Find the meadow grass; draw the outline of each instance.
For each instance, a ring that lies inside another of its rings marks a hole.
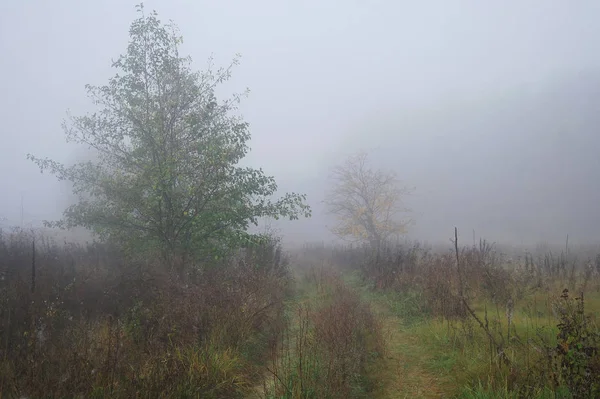
[[[343,282],[339,274],[328,268],[312,267],[302,276],[298,289],[299,297],[290,308],[289,326],[282,338],[278,352],[273,358],[269,383],[265,385],[265,398],[370,398],[374,389],[374,381],[370,377],[370,370],[382,355],[382,342],[381,329],[368,304],[362,301],[358,293]]]
[[[393,389],[399,397],[410,397],[416,394],[421,397],[494,398],[513,398],[524,397],[547,398],[573,398],[565,386],[554,387],[542,382],[523,395],[514,385],[529,383],[528,378],[542,378],[536,368],[542,365],[547,366],[546,349],[557,346],[558,322],[556,304],[560,302],[560,293],[567,282],[554,281],[547,289],[534,291],[514,303],[509,327],[506,307],[481,299],[470,304],[477,315],[497,337],[503,336],[504,352],[512,364],[510,368],[501,364],[484,330],[471,319],[459,320],[449,320],[427,313],[418,290],[388,291],[374,290],[361,281],[355,272],[347,274],[346,280],[360,291],[365,299],[374,305],[378,316],[394,330],[391,338],[386,334],[388,351],[395,352],[404,362],[408,371],[396,372],[397,376],[390,376],[390,367],[383,367],[381,372],[372,378],[405,387]],[[590,328],[598,332],[597,323],[600,312],[600,291],[593,286],[585,296],[585,311],[590,317]],[[422,389],[429,387],[427,392],[410,390],[411,384]],[[379,397],[394,397],[389,392]]]
[[[0,390],[1,397],[170,397],[299,399],[304,398],[538,398],[591,398],[600,396],[600,369],[598,316],[600,309],[600,276],[563,256],[546,256],[522,265],[506,264],[485,244],[451,253],[433,253],[419,246],[398,249],[373,258],[361,247],[308,250],[291,262],[274,243],[244,251],[215,265],[199,265],[196,272],[182,278],[149,261],[143,264],[132,262],[110,246],[59,246],[42,241],[37,249],[33,274],[31,237],[15,234],[0,237],[0,262],[8,266],[0,281]]]

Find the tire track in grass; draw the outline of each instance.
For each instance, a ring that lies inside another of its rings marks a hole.
[[[378,382],[377,387],[372,396],[375,399],[430,398],[444,398],[449,397],[443,388],[448,386],[448,382],[445,377],[439,376],[432,372],[430,367],[433,363],[432,353],[419,342],[419,337],[406,331],[404,320],[394,313],[385,297],[380,293],[374,293],[365,287],[361,287],[355,279],[351,278],[350,282],[362,295],[365,301],[370,303],[372,310],[379,319],[382,327],[386,345],[386,351],[379,360],[377,365],[372,371],[371,377]]]
[[[430,359],[419,344],[417,338],[402,331],[401,326],[402,321],[396,316],[392,315],[390,311],[380,304],[372,302],[373,311],[377,314],[381,321],[386,341],[386,351],[377,368],[374,378],[381,382],[381,386],[373,395],[373,399],[402,398],[441,398],[445,397],[440,387],[440,379],[427,370],[427,364]]]

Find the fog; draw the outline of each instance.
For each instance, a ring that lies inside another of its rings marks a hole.
[[[203,69],[212,53],[217,65],[227,65],[237,52],[243,55],[231,81],[219,90],[224,94],[251,89],[240,110],[252,128],[252,151],[247,161],[275,176],[282,191],[305,192],[313,209],[312,219],[275,224],[289,243],[332,239],[326,228],[330,222],[321,204],[330,168],[358,149],[368,150],[375,165],[394,170],[406,184],[417,188],[407,201],[416,222],[408,237],[433,242],[446,242],[455,227],[500,242],[530,245],[539,241],[562,242],[567,234],[578,243],[597,243],[600,238],[600,136],[596,133],[600,120],[600,23],[600,1],[372,1],[237,1],[145,1],[146,9],[156,9],[163,21],[171,19],[178,25],[184,38],[183,51],[193,57],[195,69]],[[65,0],[58,2],[5,0],[0,3],[0,184],[0,216],[8,224],[23,224],[38,225],[44,219],[57,219],[71,199],[67,187],[26,160],[27,152],[69,163],[86,155],[65,142],[61,122],[69,108],[76,116],[90,110],[84,84],[103,85],[114,73],[109,64],[126,49],[129,25],[136,16],[134,2],[117,1],[87,2]]]

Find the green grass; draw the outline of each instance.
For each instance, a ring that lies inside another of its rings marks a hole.
[[[417,291],[395,292],[374,291],[362,282],[356,273],[349,273],[345,279],[360,291],[364,299],[371,303],[389,331],[386,332],[388,350],[394,358],[392,362],[385,362],[376,378],[385,382],[387,389],[382,390],[377,398],[408,397],[414,396],[427,397],[427,393],[418,389],[428,386],[431,391],[446,397],[471,398],[517,398],[519,393],[508,388],[515,382],[519,383],[526,376],[526,372],[545,360],[536,349],[536,345],[555,346],[558,320],[553,313],[552,303],[557,300],[561,292],[558,282],[554,290],[534,292],[515,303],[511,324],[511,342],[508,341],[508,323],[505,307],[480,299],[471,306],[482,321],[487,318],[490,330],[499,342],[504,341],[506,355],[514,365],[513,370],[500,366],[490,347],[489,339],[482,328],[469,316],[466,323],[457,321],[449,322],[428,314]],[[547,387],[539,387],[529,394],[537,398],[569,398],[569,392],[565,389],[554,391]],[[586,293],[586,313],[597,314],[600,310],[600,294],[597,290]]]
[[[505,388],[503,389],[489,389],[480,381],[472,387],[467,386],[463,388],[457,397],[459,399],[519,399],[523,397],[517,392],[512,392]],[[562,388],[555,390],[548,388],[544,388],[539,390],[534,397],[536,399],[571,399],[572,395],[568,391],[568,389]]]
[[[398,293],[374,291],[362,283],[357,273],[353,273],[345,275],[345,281],[361,293],[362,299],[371,304],[373,310],[381,322],[385,341],[385,354],[371,370],[371,379],[377,381],[375,389],[371,397],[375,399],[392,398],[439,398],[448,383],[443,376],[436,372],[433,366],[433,357],[435,353],[428,347],[421,344],[417,336],[413,335],[412,328],[424,320],[423,316],[418,314],[414,307],[414,297],[402,298]]]

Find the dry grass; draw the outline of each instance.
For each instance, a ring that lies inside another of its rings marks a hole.
[[[593,397],[600,384],[596,371],[600,361],[597,316],[600,306],[600,279],[597,272],[600,264],[591,264],[580,254],[579,258],[568,249],[557,255],[547,252],[532,255],[510,262],[491,245],[482,240],[479,245],[446,252],[434,252],[420,246],[386,248],[375,257],[363,248],[335,249],[326,254],[328,261],[348,270],[359,272],[359,278],[352,278],[352,285],[367,289],[363,294],[371,303],[381,304],[375,308],[395,334],[388,337],[388,345],[398,356],[383,361],[385,371],[375,377],[386,383],[380,397],[393,397],[397,395],[426,395],[425,387],[434,387],[430,394],[434,397]],[[409,358],[411,365],[403,369],[392,365]],[[560,296],[566,287],[574,294],[566,301]],[[575,299],[583,291],[586,305],[580,307]],[[386,309],[400,320],[397,324],[386,313]],[[458,272],[456,251],[462,271],[462,279]]]
[[[368,378],[370,369],[382,353],[383,345],[380,325],[368,305],[362,301],[358,293],[343,282],[340,275],[328,268],[313,268],[306,274],[304,282],[304,296],[291,310],[290,324],[282,340],[277,354],[270,369],[271,377],[270,384],[265,387],[265,396],[269,398],[352,398],[371,397],[371,392],[374,388],[373,382]]]
[[[37,238],[34,252],[32,237],[21,231],[0,237],[0,303],[0,395],[9,397],[13,395],[33,397],[215,397],[245,397],[252,383],[259,378],[284,326],[284,303],[292,287],[287,265],[276,242],[244,251],[234,258],[212,265],[199,265],[184,277],[169,272],[156,263],[131,261],[113,247],[105,245],[82,246],[68,245],[60,246]]]
[[[296,282],[276,241],[239,252],[228,259],[192,267],[187,274],[172,273],[154,261],[133,260],[109,245],[57,245],[38,237],[33,248],[33,236],[18,231],[0,236],[0,392],[2,396],[56,397],[179,397],[228,398],[257,396],[271,398],[386,398],[419,397],[508,398],[594,398],[600,388],[600,336],[597,315],[600,310],[600,257],[572,253],[568,248],[556,254],[546,251],[510,260],[485,241],[473,246],[438,253],[421,246],[387,247],[374,257],[366,248],[307,247],[294,258]]]

